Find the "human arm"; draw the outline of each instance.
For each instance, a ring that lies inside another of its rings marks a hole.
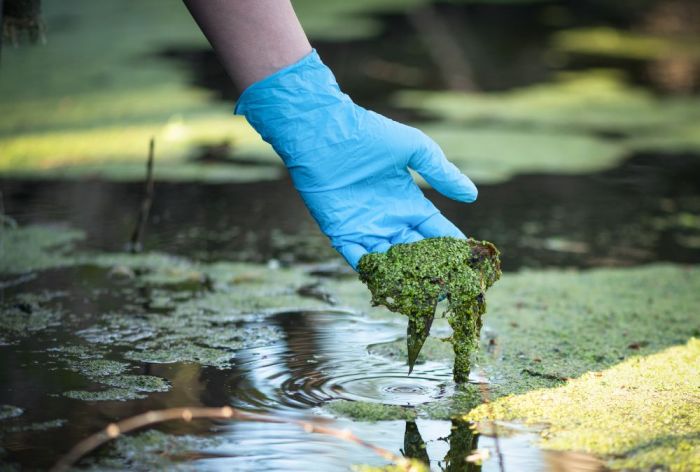
[[[423,133],[358,106],[340,89],[332,73],[311,48],[288,0],[184,0],[219,55],[224,66],[239,87],[245,88],[237,104],[236,113],[243,114],[264,139],[272,145],[287,166],[293,182],[320,228],[330,239],[333,246],[355,269],[360,258],[367,252],[384,252],[393,244],[417,241],[426,237],[450,236],[464,238],[463,233],[444,217],[415,184],[409,172],[409,168],[419,172],[429,184],[446,196],[462,202],[473,202],[478,193],[473,183],[447,160],[439,146]]]

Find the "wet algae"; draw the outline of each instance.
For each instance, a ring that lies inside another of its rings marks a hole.
[[[445,237],[425,239],[414,243],[394,245],[386,254],[374,253],[363,256],[358,267],[361,279],[371,291],[373,305],[383,305],[392,311],[406,315],[409,319],[407,333],[408,364],[410,372],[429,333],[439,301],[446,299],[449,305],[445,313],[453,332],[450,339],[455,354],[454,377],[456,382],[463,383],[468,380],[470,367],[470,355],[478,348],[482,316],[486,308],[484,293],[501,276],[499,253],[493,244],[485,241],[466,240]]]

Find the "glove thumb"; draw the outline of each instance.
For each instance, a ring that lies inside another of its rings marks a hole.
[[[452,163],[448,161],[441,148],[428,136],[420,132],[421,138],[416,149],[409,160],[409,167],[416,171],[436,190],[447,197],[461,202],[470,203],[476,200],[478,191],[473,182]]]

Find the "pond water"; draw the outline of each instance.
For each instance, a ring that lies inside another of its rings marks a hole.
[[[492,427],[432,416],[421,408],[449,401],[465,392],[453,382],[450,360],[421,360],[409,377],[404,359],[375,352],[369,347],[404,341],[404,318],[369,316],[361,304],[342,306],[325,284],[354,278],[329,247],[287,179],[242,183],[203,183],[156,181],[155,198],[143,241],[144,249],[181,257],[197,277],[171,282],[150,282],[147,275],[172,276],[166,264],[134,268],[122,260],[98,262],[125,249],[142,196],[143,184],[90,178],[54,179],[43,177],[1,179],[1,212],[20,227],[39,224],[83,230],[86,238],[77,242],[75,252],[95,255],[95,261],[62,263],[45,270],[0,273],[0,405],[14,405],[23,411],[0,409],[0,466],[43,471],[80,440],[108,424],[148,410],[184,406],[232,406],[245,411],[316,421],[338,429],[348,428],[359,437],[392,452],[429,461],[433,471],[493,471],[602,470],[599,461],[583,455],[551,453],[537,448],[538,431],[518,424],[499,424],[495,436]],[[527,170],[505,179],[479,184],[479,201],[472,205],[457,204],[428,189],[425,194],[465,233],[494,242],[502,252],[503,271],[513,273],[522,269],[628,267],[658,262],[700,263],[700,155],[697,148],[678,150],[630,148],[619,161],[601,170],[570,172]],[[458,39],[473,68],[476,91],[496,92],[549,80],[558,72],[613,67],[656,98],[674,94],[675,88],[649,71],[657,59],[572,54],[562,66],[561,51],[550,51],[553,34],[564,30],[603,25],[625,29],[640,24],[640,11],[589,1],[478,5],[442,1],[437,9],[445,23],[463,34]],[[199,470],[347,470],[354,464],[383,465],[387,462],[365,448],[321,434],[308,434],[295,425],[246,422],[195,421],[166,423],[103,447],[79,464],[93,470],[152,470],[177,468]],[[382,33],[343,40],[324,38],[314,42],[347,91],[359,102],[401,120],[440,121],[423,110],[397,106],[391,94],[410,89],[443,91],[445,78],[424,71],[436,69],[435,58],[416,32],[415,17],[389,7],[365,14],[382,27]],[[147,60],[179,65],[193,89],[205,89],[224,101],[237,97],[208,47],[155,44]],[[410,419],[354,420],[328,406],[339,401],[403,407]],[[618,130],[585,132],[612,146],[635,137]],[[491,379],[475,368],[470,382],[487,397]],[[221,165],[267,166],[238,155],[234,165],[223,158]],[[485,451],[482,464],[462,460],[476,450]],[[682,90],[692,98],[700,80]],[[70,15],[56,24],[72,29]],[[537,134],[537,125],[522,129]]]
[[[409,378],[404,361],[370,354],[367,346],[403,339],[405,328],[401,320],[374,320],[351,310],[296,310],[267,314],[263,311],[222,324],[219,329],[255,332],[265,327],[268,339],[236,351],[232,367],[220,369],[189,362],[155,363],[130,361],[127,373],[156,376],[168,380],[171,390],[126,401],[85,402],[64,397],[64,391],[100,389],[100,381],[70,367],[75,358],[55,350],[68,345],[100,350],[102,358],[123,361],[125,353],[152,329],[135,323],[127,332],[95,330],[117,316],[125,326],[153,312],[167,317],[178,300],[178,289],[164,292],[111,278],[108,268],[80,267],[44,271],[1,290],[6,306],[16,305],[23,293],[48,294],[42,308],[63,312],[61,321],[0,348],[1,373],[0,403],[22,406],[26,414],[9,421],[3,441],[8,460],[30,467],[46,467],[81,438],[110,422],[149,409],[180,405],[231,405],[246,410],[296,417],[328,418],[336,428],[348,427],[360,437],[398,453],[410,438],[419,438],[437,471],[449,464],[451,451],[464,446],[464,439],[450,441],[450,435],[473,434],[466,424],[426,419],[369,423],[334,417],[321,407],[328,401],[342,399],[386,404],[415,406],[450,397],[454,391],[450,361],[420,363]],[[684,246],[681,239],[698,231],[679,225],[654,225],[655,220],[672,221],[678,213],[698,211],[700,163],[694,156],[669,156],[662,166],[641,156],[610,172],[572,177],[533,175],[482,188],[483,202],[465,209],[436,198],[451,219],[495,241],[503,251],[506,270],[537,266],[566,266],[629,265],[662,260],[700,261],[700,248]],[[331,255],[314,249],[320,245],[305,211],[285,181],[242,185],[158,184],[155,208],[145,241],[146,247],[210,261],[251,260],[268,264],[313,267]],[[380,464],[384,462],[365,449],[320,435],[308,435],[295,426],[251,423],[215,424],[201,422],[192,426],[168,425],[160,429],[169,433],[204,434],[216,442],[190,445],[186,463],[198,470],[312,470],[346,470],[349,463]],[[84,229],[89,237],[81,246],[86,250],[120,250],[129,233],[124,230],[138,204],[138,186],[99,182],[5,182],[3,186],[6,210],[21,224],[61,221]],[[551,459],[533,445],[537,432],[522,432],[499,438],[506,470],[549,470]],[[557,244],[530,246],[513,231],[504,231],[504,220],[513,229],[539,222],[531,237],[541,245],[546,235],[557,235]],[[468,446],[491,450],[491,459],[484,462],[483,470],[498,470],[493,437],[478,434]],[[62,428],[41,430],[41,423],[58,419],[66,421]],[[453,464],[446,470],[479,470],[475,464]],[[196,295],[185,290],[180,298],[186,300]]]

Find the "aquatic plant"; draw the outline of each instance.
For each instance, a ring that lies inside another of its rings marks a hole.
[[[373,253],[363,256],[358,267],[361,279],[371,291],[373,305],[385,305],[389,310],[408,316],[407,342],[409,373],[412,369],[433,322],[438,302],[442,299],[448,299],[446,315],[453,332],[450,339],[455,354],[454,369],[454,380],[460,383],[468,381],[471,355],[477,348],[481,326],[481,319],[486,307],[483,293],[501,276],[499,252],[490,242],[443,237],[426,239],[414,243],[394,245],[387,253]]]

